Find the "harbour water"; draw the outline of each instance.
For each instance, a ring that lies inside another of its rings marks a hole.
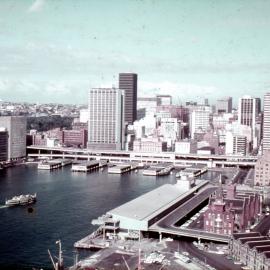
[[[71,172],[70,166],[52,171],[38,171],[35,165],[24,165],[0,171],[0,269],[29,269],[36,268],[51,269],[51,265],[47,251],[48,248],[56,255],[57,247],[54,241],[61,239],[64,252],[64,258],[66,265],[72,265],[74,258],[73,243],[84,237],[95,229],[91,224],[91,220],[105,213],[109,210],[141,195],[165,183],[175,183],[175,174],[161,177],[149,176],[143,176],[140,170],[121,175],[112,175],[107,173],[107,169],[88,173],[81,173]],[[31,206],[34,211],[29,213],[28,206],[7,208],[3,206],[6,198],[10,198],[19,194],[33,194],[37,192],[37,203]],[[216,177],[216,173],[209,173],[208,178]]]
[[[91,220],[103,214],[107,211],[157,187],[165,183],[175,183],[174,175],[165,176],[160,178],[143,176],[140,172],[133,172],[122,175],[109,175],[106,170],[87,173],[79,173],[71,172],[69,166],[53,171],[38,171],[35,165],[23,165],[0,171],[0,269],[32,269],[33,267],[47,269],[52,269],[47,250],[48,248],[56,255],[57,246],[54,241],[61,239],[64,252],[64,259],[67,265],[72,265],[74,256],[73,243],[93,231],[95,227],[91,225]],[[37,203],[31,206],[35,210],[31,213],[28,212],[28,206],[7,208],[3,207],[5,200],[19,194],[32,194],[37,192]]]

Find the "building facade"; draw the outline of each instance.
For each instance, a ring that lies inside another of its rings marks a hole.
[[[26,155],[26,118],[21,116],[1,116],[0,119],[0,127],[2,127],[6,129],[8,133],[8,160],[14,160],[25,157]]]
[[[121,89],[125,91],[125,120],[127,123],[132,125],[135,120],[136,120],[137,114],[137,74],[133,73],[120,73],[119,76],[119,89]]]
[[[205,231],[220,234],[225,234],[230,235],[235,232],[241,232],[245,231],[248,227],[256,221],[260,214],[261,208],[261,202],[260,197],[258,193],[242,193],[236,192],[236,186],[232,184],[227,186],[225,191],[221,186],[217,191],[215,195],[210,198],[208,208],[204,214],[204,227]]]
[[[7,161],[8,157],[8,133],[6,129],[4,128],[0,128],[0,162]]]
[[[258,158],[258,159],[255,166],[255,171],[254,184],[260,186],[269,186],[270,184],[270,150],[265,150],[262,156]]]
[[[216,111],[218,114],[223,113],[231,113],[232,111],[232,97],[223,97],[225,98],[218,99],[216,105]]]
[[[167,143],[156,139],[143,139],[141,140],[135,140],[133,143],[133,151],[136,152],[147,152],[158,153],[163,152],[167,150]]]
[[[60,130],[57,138],[62,145],[76,147],[86,148],[87,144],[87,130],[85,129],[81,129],[79,130]]]
[[[246,266],[251,270],[270,270],[270,238],[267,236],[262,236],[257,232],[248,232],[246,233],[237,233],[233,234],[230,240],[229,244],[229,248],[230,254],[234,260]]]
[[[124,132],[125,128],[124,124],[125,122],[124,118],[125,114],[125,94],[123,90],[114,88],[92,88],[89,92],[89,111],[88,134],[88,148],[95,149],[106,149],[119,150],[123,149],[124,145]]]
[[[253,148],[259,147],[258,146],[258,142],[259,144],[256,128],[256,122],[259,117],[259,114],[261,110],[261,103],[259,98],[254,98],[250,96],[243,96],[243,97],[239,99],[238,114],[238,120],[239,124],[245,125],[251,127],[252,137],[251,135],[252,141],[251,139],[252,143]]]
[[[264,95],[264,109],[263,126],[263,151],[268,150],[270,150],[270,92]]]
[[[210,125],[210,111],[205,109],[196,109],[192,111],[191,116],[191,131],[190,129],[192,139],[194,138],[194,134],[199,131],[207,131]]]
[[[193,154],[197,153],[197,141],[195,140],[181,140],[183,141],[179,141],[175,142],[175,153],[182,154]]]

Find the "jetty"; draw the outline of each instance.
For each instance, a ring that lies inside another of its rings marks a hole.
[[[143,170],[143,175],[152,176],[160,176],[169,175],[172,170],[174,169],[174,165],[170,164],[160,164],[151,166],[150,167]]]
[[[138,168],[138,164],[136,163],[126,163],[122,164],[118,164],[114,166],[109,168],[108,171],[108,173],[117,174],[121,174],[132,171],[132,170],[136,170]]]
[[[99,169],[100,168],[107,166],[107,161],[102,161],[92,160],[90,161],[84,161],[77,163],[73,163],[71,169],[71,171],[78,172],[87,172]]]
[[[54,160],[49,160],[43,161],[39,163],[38,164],[38,169],[45,170],[51,170],[63,167],[67,165],[72,164],[72,160],[70,159],[52,159]]]

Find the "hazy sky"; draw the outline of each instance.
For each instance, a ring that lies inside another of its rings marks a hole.
[[[270,1],[248,0],[241,1],[233,0],[220,1],[196,0],[177,0],[138,0],[96,0],[0,0],[0,99],[13,101],[79,103],[86,103],[88,88],[93,87],[118,85],[118,72],[138,72],[138,86],[139,96],[161,93],[172,94],[176,102],[192,99],[208,98],[212,101],[219,97],[230,95],[236,98],[245,94],[262,97],[265,92],[270,90]]]

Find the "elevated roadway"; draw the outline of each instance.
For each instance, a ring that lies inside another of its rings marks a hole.
[[[28,146],[27,149],[29,157],[48,158],[64,158],[85,159],[89,160],[91,159],[95,159],[99,160],[104,159],[108,160],[111,162],[131,162],[154,163],[162,163],[166,162],[174,164],[175,166],[180,165],[204,164],[210,167],[229,167],[233,166],[236,167],[240,166],[249,167],[254,167],[257,160],[257,156],[236,156],[214,155],[183,154],[174,153],[174,152],[151,153],[124,151],[102,150],[80,149],[76,148],[58,147],[34,146]]]
[[[212,193],[214,193],[217,189],[217,187],[209,187],[200,192],[177,208],[159,221],[151,226],[150,225],[149,231],[154,231],[160,233],[170,234],[180,236],[184,236],[214,241],[225,242],[225,243],[229,242],[229,237],[225,235],[218,235],[213,233],[205,232],[201,230],[189,229],[182,229],[175,225],[177,223],[182,220],[185,220],[186,216],[206,201],[208,200]]]

